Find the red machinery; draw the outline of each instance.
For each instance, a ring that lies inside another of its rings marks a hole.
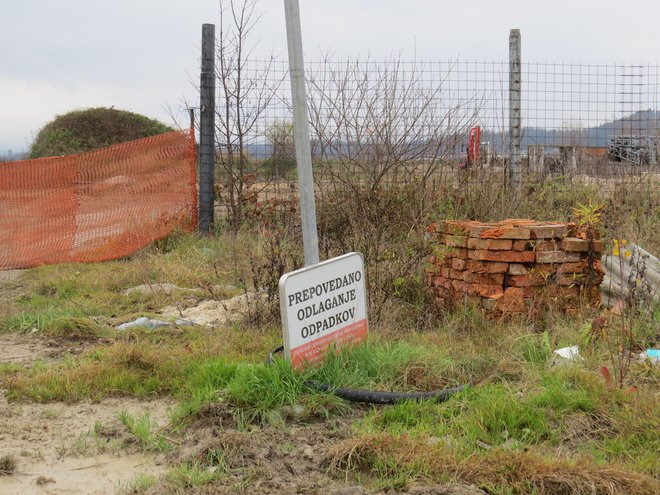
[[[467,165],[479,164],[480,160],[481,134],[480,126],[475,126],[470,129],[468,138],[468,142]]]

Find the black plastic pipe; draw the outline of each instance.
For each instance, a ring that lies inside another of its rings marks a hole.
[[[443,402],[453,395],[469,387],[465,385],[446,389],[427,392],[395,392],[375,391],[359,389],[352,389],[340,387],[336,387],[313,380],[309,380],[305,383],[308,387],[324,392],[331,393],[341,398],[351,402],[356,402],[378,404],[393,404],[405,400],[414,400],[418,401],[429,400],[437,402]],[[273,363],[275,354],[283,351],[283,345],[270,352],[266,362],[270,365]]]

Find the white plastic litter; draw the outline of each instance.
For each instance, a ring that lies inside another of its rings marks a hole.
[[[554,350],[552,358],[551,367],[566,366],[570,364],[575,364],[584,360],[579,353],[579,347],[576,345]]]
[[[116,327],[120,331],[132,328],[140,327],[145,328],[149,328],[153,329],[156,328],[176,325],[183,326],[192,326],[196,324],[192,320],[182,319],[178,319],[174,322],[170,322],[159,320],[152,319],[145,317],[140,317],[133,321],[122,324]]]

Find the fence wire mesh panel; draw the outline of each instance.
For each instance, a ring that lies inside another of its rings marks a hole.
[[[339,185],[357,187],[416,181],[440,190],[467,184],[506,184],[509,180],[509,61],[410,61],[394,58],[383,61],[360,59],[341,62],[329,59],[305,63],[315,181],[320,191]],[[517,182],[526,186],[552,181],[590,184],[612,189],[623,183],[632,191],[652,194],[656,202],[659,182],[658,165],[658,65],[644,64],[601,65],[546,62],[523,62],[521,100],[521,159]],[[221,77],[218,98],[218,197],[223,210],[240,208],[241,203],[255,202],[295,192],[295,156],[287,63],[279,60],[248,61],[243,65],[239,89],[231,85],[237,78],[235,72]]]
[[[128,255],[169,233],[176,228],[192,228],[196,223],[197,213],[194,140],[191,132],[171,132],[82,154],[5,163],[0,164],[0,269],[31,267],[46,263],[103,261]]]

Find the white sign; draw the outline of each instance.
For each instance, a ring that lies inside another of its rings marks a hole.
[[[338,346],[350,342],[358,342],[366,339],[367,331],[366,287],[363,257],[360,253],[351,253],[283,275],[279,282],[280,305],[283,325],[285,355],[291,361],[294,368],[299,369],[322,358],[330,344],[334,343]]]

